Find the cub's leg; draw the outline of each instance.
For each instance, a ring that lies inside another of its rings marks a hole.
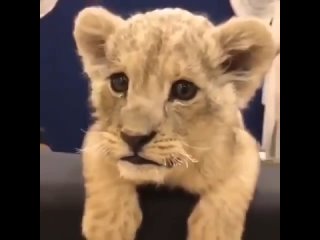
[[[96,190],[97,192],[86,198],[85,209],[83,220],[83,233],[87,240],[135,240],[136,231],[141,223],[142,216],[141,215],[135,190],[131,187],[127,186],[106,186],[107,188],[103,190]]]
[[[237,141],[235,160],[235,164],[232,169],[232,174],[213,189],[204,194],[200,199],[192,214],[188,220],[188,240],[241,240],[247,211],[253,195],[259,170],[259,161],[257,145],[250,135],[240,130],[235,132]]]
[[[82,230],[83,234],[87,240],[134,240],[137,230],[140,225],[142,218],[135,186],[132,184],[120,178],[116,165],[102,154],[97,148],[91,151],[88,147],[83,153],[83,162],[86,196],[84,214],[82,224]],[[90,146],[90,141],[97,143],[93,133],[91,136],[87,136],[84,147]]]
[[[213,193],[202,197],[193,212],[188,221],[188,227],[189,231],[188,240],[241,240],[248,202],[246,197],[228,192],[230,193]]]

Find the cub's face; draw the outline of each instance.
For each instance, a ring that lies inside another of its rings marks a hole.
[[[136,15],[126,20],[119,17],[102,8],[90,7],[80,12],[76,19],[74,33],[79,54],[82,58],[84,69],[91,81],[91,99],[95,115],[100,126],[101,143],[97,143],[106,156],[106,161],[116,161],[121,174],[125,177],[133,180],[162,181],[166,175],[178,168],[185,168],[190,165],[201,164],[205,155],[222,147],[232,149],[232,129],[241,125],[238,118],[239,110],[245,106],[254,94],[271,63],[276,50],[270,33],[262,23],[253,19],[233,19],[219,26],[215,26],[205,18],[180,9],[163,9]]]

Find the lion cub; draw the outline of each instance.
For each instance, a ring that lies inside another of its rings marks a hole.
[[[136,185],[150,183],[162,184],[173,187],[181,187],[187,191],[200,195],[200,199],[188,221],[188,240],[241,240],[246,213],[253,195],[259,170],[258,146],[254,138],[244,129],[239,117],[239,111],[246,106],[257,90],[276,53],[276,48],[271,34],[265,25],[257,20],[249,18],[234,18],[220,25],[216,26],[205,17],[180,9],[162,9],[134,15],[126,20],[101,7],[89,7],[79,13],[75,21],[74,34],[78,52],[82,60],[84,70],[90,79],[90,97],[94,110],[95,122],[86,135],[83,147],[83,160],[86,194],[85,210],[83,220],[83,234],[89,240],[133,240],[143,217],[137,200]]]

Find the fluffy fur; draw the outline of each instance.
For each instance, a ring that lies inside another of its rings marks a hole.
[[[74,32],[77,48],[83,63],[84,70],[90,79],[91,91],[91,100],[94,110],[95,122],[86,135],[83,147],[83,159],[86,194],[85,210],[83,220],[83,233],[88,240],[133,240],[142,218],[135,187],[139,184],[148,183],[164,184],[173,187],[179,186],[190,192],[200,194],[200,200],[188,221],[188,240],[241,240],[245,216],[255,188],[259,167],[258,145],[255,140],[244,128],[239,111],[246,106],[259,86],[275,55],[276,48],[267,26],[255,19],[247,18],[234,18],[220,25],[216,26],[205,17],[180,9],[162,9],[135,15],[126,20],[101,7],[90,7],[81,11],[76,18]],[[120,139],[120,130],[138,134],[147,134],[153,131],[157,132],[155,138],[143,148],[143,156],[162,165],[134,165],[119,159],[130,154],[129,147]],[[174,80],[186,79],[194,82],[200,89],[196,97],[188,102],[168,101],[169,92]],[[129,78],[129,89],[126,97],[113,93],[109,85],[109,76],[117,72],[125,72]],[[168,163],[174,167],[167,168]]]

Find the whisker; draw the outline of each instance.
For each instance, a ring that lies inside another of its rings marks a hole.
[[[179,157],[173,156],[174,162],[175,160],[175,165],[178,166],[180,166],[184,163]]]
[[[88,132],[86,130],[82,129],[80,129],[80,131],[86,134]]]
[[[182,160],[185,158],[181,158],[182,154],[174,153],[172,153],[165,157],[163,163],[164,161],[164,166],[169,167],[177,167],[183,165],[185,165],[187,161],[188,160]]]
[[[183,165],[184,161],[179,158],[177,158],[177,162],[179,163],[179,166]]]
[[[75,149],[76,153],[77,154],[81,154],[82,150],[81,148],[77,148]]]
[[[185,161],[185,165],[187,169],[189,166],[188,161]]]
[[[183,159],[184,162],[186,162],[190,161],[192,163],[196,163],[199,161],[195,159],[192,156],[187,153],[183,147],[184,146],[179,147],[178,156],[179,157],[182,159]]]
[[[172,159],[169,159],[169,162],[171,167],[174,166],[174,161],[173,163]]]
[[[186,154],[187,157],[190,162],[194,163],[198,163],[199,161],[195,159],[191,156],[188,154]]]
[[[104,141],[102,142],[100,142],[96,144],[91,144],[93,145],[86,146],[79,150],[80,154],[81,153],[92,151],[97,151],[102,152],[104,156],[108,156],[110,153],[110,148],[106,147],[106,145]]]

